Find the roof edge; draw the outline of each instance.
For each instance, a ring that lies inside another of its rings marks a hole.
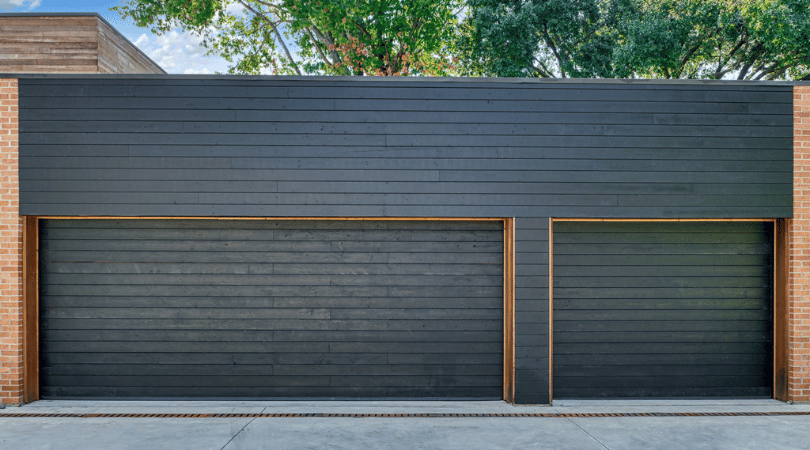
[[[236,81],[243,80],[279,80],[316,81],[386,83],[407,82],[437,82],[525,84],[614,84],[637,85],[684,85],[709,86],[713,85],[744,86],[777,86],[784,87],[798,85],[810,85],[810,81],[762,81],[738,80],[669,79],[621,79],[575,78],[556,79],[544,78],[463,77],[432,77],[410,76],[393,77],[371,76],[275,75],[186,74],[106,74],[84,73],[0,73],[0,78],[20,78],[39,79],[43,78],[66,79],[147,79],[210,80],[215,79]]]

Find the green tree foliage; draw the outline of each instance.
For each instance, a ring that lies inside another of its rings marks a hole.
[[[728,78],[757,80],[810,79],[810,0],[469,0],[470,12],[462,26],[466,33],[461,39],[463,73],[470,75],[565,77],[705,78],[711,79]]]
[[[138,26],[151,28],[155,33],[164,33],[176,27],[191,31],[205,38],[203,44],[213,53],[220,54],[233,64],[230,73],[257,74],[267,67],[275,73],[293,74],[370,75],[404,75],[411,74],[446,75],[453,70],[448,46],[455,41],[456,17],[461,0],[320,0],[314,1],[292,0],[126,0],[125,4],[114,8],[122,17],[132,19]]]

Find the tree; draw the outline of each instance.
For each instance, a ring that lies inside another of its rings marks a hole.
[[[468,75],[559,77],[608,77],[612,75],[611,56],[616,34],[610,7],[603,7],[598,0],[468,0],[470,11],[464,24],[466,33],[461,37],[463,72]]]
[[[503,76],[576,77],[708,78],[712,79],[729,78],[759,80],[810,79],[810,0],[469,0],[470,12],[464,24],[467,34],[461,41],[464,73]]]
[[[203,44],[212,53],[218,53],[234,64],[229,71],[233,73],[257,74],[267,67],[275,73],[292,74],[369,75],[404,75],[411,74],[446,75],[454,68],[448,54],[448,45],[455,41],[453,37],[461,0],[323,0],[313,1],[291,0],[128,0],[124,5],[113,8],[124,18],[133,19],[138,26],[151,28],[154,33],[164,33],[176,27],[191,31],[203,37]]]

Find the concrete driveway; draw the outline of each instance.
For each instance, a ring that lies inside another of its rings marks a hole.
[[[213,449],[349,449],[580,449],[584,450],[623,449],[810,449],[810,405],[790,405],[770,400],[690,401],[575,401],[557,402],[552,406],[514,406],[499,402],[394,402],[182,401],[41,401],[20,407],[10,407],[0,410],[0,449]],[[386,414],[428,414],[432,417],[380,417]],[[338,417],[307,417],[308,414],[332,414]],[[453,415],[483,414],[479,417],[453,417]],[[606,417],[605,414],[622,414],[626,417]],[[204,414],[209,417],[191,417],[195,414]],[[645,416],[655,412],[664,416]]]

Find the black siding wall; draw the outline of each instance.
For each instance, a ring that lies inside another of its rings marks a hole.
[[[20,83],[20,139],[21,215],[212,216],[516,217],[516,401],[523,404],[548,402],[548,217],[674,218],[790,217],[792,213],[792,87],[772,84],[579,82],[553,83],[500,80],[403,80],[320,78],[94,77],[21,78]]]

